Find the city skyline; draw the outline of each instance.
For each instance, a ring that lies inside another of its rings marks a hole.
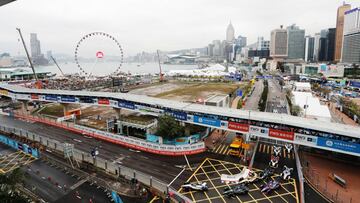
[[[2,34],[0,52],[9,52],[13,55],[24,54],[22,47],[19,42],[15,27],[22,28],[27,44],[29,40],[29,33],[37,33],[41,43],[41,50],[51,50],[55,53],[73,54],[76,42],[84,35],[90,32],[102,30],[113,34],[123,46],[126,57],[142,51],[153,52],[157,49],[168,51],[190,48],[203,47],[214,40],[226,40],[226,28],[231,20],[235,30],[235,38],[240,35],[247,37],[249,44],[256,42],[258,37],[263,36],[266,40],[270,40],[270,32],[281,25],[288,26],[295,23],[304,30],[306,35],[313,35],[323,29],[336,26],[336,12],[342,1],[329,2],[321,1],[312,2],[308,1],[298,1],[294,3],[275,1],[270,4],[255,2],[242,2],[230,1],[231,5],[219,5],[211,1],[197,1],[192,8],[186,8],[182,5],[175,5],[158,1],[113,2],[105,4],[99,4],[92,2],[87,2],[87,8],[82,8],[81,2],[54,2],[50,3],[45,1],[29,2],[16,2],[3,6],[0,21],[3,27]],[[129,8],[138,10],[130,13],[124,9],[119,12],[115,8]],[[359,7],[359,3],[352,1],[346,1],[354,7]],[[31,27],[26,23],[31,15]],[[115,23],[110,20],[114,18],[120,19]],[[251,9],[240,9],[245,7],[254,8],[256,12]],[[149,12],[155,12],[155,15],[148,16]],[[297,4],[297,10],[292,10],[293,6]],[[34,13],[34,8],[42,8]],[[227,15],[214,15],[215,12]],[[13,15],[20,12],[25,15]],[[281,15],[289,17],[284,19]],[[283,8],[281,14],[279,8]],[[167,19],[162,18],[167,15]],[[13,19],[8,21],[3,19]],[[6,51],[2,47],[7,47]]]

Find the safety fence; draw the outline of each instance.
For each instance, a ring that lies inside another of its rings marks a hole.
[[[79,163],[86,163],[91,164],[111,175],[116,176],[121,176],[129,180],[136,180],[149,187],[158,191],[162,194],[170,194],[170,196],[178,201],[187,203],[192,202],[190,199],[179,193],[174,189],[170,187],[165,183],[149,175],[144,173],[127,167],[114,162],[109,161],[105,159],[98,157],[93,157],[89,152],[85,152],[74,148],[72,154],[73,159]],[[58,153],[64,153],[64,143],[54,139],[39,135],[35,133],[24,130],[18,128],[8,127],[3,124],[0,124],[0,131],[7,133],[14,134],[18,136],[23,137],[29,140],[37,142],[44,146],[49,150],[55,151]],[[66,125],[70,125],[68,122]]]
[[[304,177],[307,181],[311,187],[312,187],[326,199],[330,202],[339,203],[350,203],[357,202],[357,200],[352,198],[351,194],[348,193],[347,190],[342,188],[338,185],[337,184],[335,189],[334,187],[334,183],[335,184],[332,179],[330,179],[328,175],[325,175],[315,168],[311,166],[311,162],[309,162],[304,153],[300,153],[301,157],[300,159],[302,163],[303,170],[302,170]]]
[[[144,140],[138,138],[127,136],[120,135],[91,128],[79,125],[69,122],[59,122],[55,119],[16,112],[14,115],[15,117],[20,118],[27,120],[40,122],[43,123],[61,128],[78,133],[89,136],[109,142],[120,145],[139,150],[151,153],[163,155],[175,156],[195,154],[203,152],[206,150],[204,142],[200,142],[192,144],[180,145],[170,145],[148,142]]]

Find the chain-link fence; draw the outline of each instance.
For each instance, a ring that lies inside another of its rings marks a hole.
[[[89,152],[84,152],[75,148],[73,151],[73,159],[78,162],[81,163],[87,162],[103,170],[109,174],[115,176],[120,176],[124,177],[129,180],[136,180],[149,187],[157,190],[162,194],[169,194],[175,199],[180,202],[193,202],[186,197],[182,195],[172,188],[171,188],[165,183],[151,176],[146,174],[116,163],[110,162],[105,159],[97,157],[92,157]],[[0,124],[0,131],[7,133],[11,133],[24,138],[34,141],[38,142],[44,146],[48,149],[53,150],[59,153],[64,153],[64,143],[58,141],[50,138],[46,137],[24,130],[17,128],[8,127],[4,125]],[[67,123],[63,123],[63,125],[71,125],[73,124]],[[50,118],[48,122],[53,122]]]

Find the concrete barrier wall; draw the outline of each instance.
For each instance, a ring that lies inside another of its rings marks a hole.
[[[206,150],[204,142],[199,142],[194,144],[180,145],[179,146],[171,145],[159,144],[145,141],[137,138],[124,136],[103,131],[75,124],[64,122],[57,122],[53,119],[37,117],[25,114],[20,114],[16,113],[15,116],[16,117],[32,121],[35,121],[58,127],[78,133],[93,137],[99,139],[116,144],[143,151],[151,153],[171,156],[175,156],[188,155],[200,153]],[[40,141],[39,138],[35,138],[36,141]]]

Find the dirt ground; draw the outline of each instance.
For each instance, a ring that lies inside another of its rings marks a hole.
[[[193,102],[197,100],[198,99],[205,99],[209,97],[210,95],[219,94],[229,94],[233,92],[238,88],[243,86],[242,84],[226,83],[207,83],[185,84],[187,83],[181,85],[177,84],[174,84],[172,89],[168,89],[167,91],[160,91],[158,94],[150,95],[149,96],[180,101],[186,101]]]

